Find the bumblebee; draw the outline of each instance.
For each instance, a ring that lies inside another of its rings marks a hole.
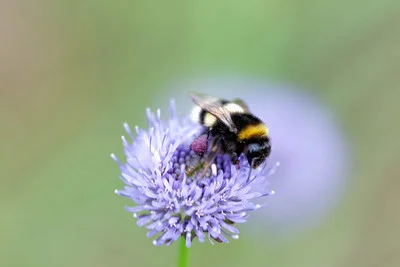
[[[251,113],[245,103],[238,99],[230,101],[206,95],[194,93],[189,93],[190,98],[197,105],[192,112],[192,119],[197,121],[206,127],[205,133],[210,144],[208,153],[205,160],[204,169],[206,171],[213,161],[217,154],[229,154],[233,163],[237,162],[239,156],[243,153],[246,157],[250,166],[256,168],[265,161],[270,154],[271,150],[271,145],[267,127],[260,119]]]

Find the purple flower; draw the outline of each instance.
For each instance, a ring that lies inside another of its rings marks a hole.
[[[192,145],[195,140],[195,147],[201,147],[201,139],[198,139],[204,129],[198,124],[192,123],[186,120],[180,121],[176,116],[174,102],[170,103],[171,116],[167,122],[163,122],[160,118],[160,111],[154,114],[147,110],[147,115],[149,126],[148,131],[135,127],[136,137],[125,122],[124,127],[132,142],[122,137],[126,162],[119,161],[113,153],[111,157],[119,164],[121,173],[120,178],[125,184],[124,189],[114,191],[119,195],[130,198],[137,206],[125,208],[137,219],[137,225],[146,227],[149,231],[147,237],[155,237],[153,244],[157,245],[170,244],[182,236],[186,239],[186,246],[190,247],[193,239],[197,237],[200,242],[204,242],[206,235],[212,244],[214,241],[228,243],[228,237],[238,239],[239,230],[232,225],[246,222],[249,212],[257,209],[262,206],[252,201],[271,194],[266,185],[266,178],[271,172],[266,163],[256,169],[252,169],[249,176],[250,166],[244,156],[239,157],[239,164],[233,166],[228,155],[221,155],[217,156],[206,175],[202,177],[201,161],[202,157],[192,150]]]

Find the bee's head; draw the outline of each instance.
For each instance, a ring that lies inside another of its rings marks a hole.
[[[271,151],[271,147],[269,139],[265,139],[267,140],[260,140],[253,142],[249,143],[246,155],[248,161],[252,168],[256,168],[265,161],[265,159],[269,156]]]

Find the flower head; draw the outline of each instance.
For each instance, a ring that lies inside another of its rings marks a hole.
[[[201,125],[184,120],[180,121],[176,115],[174,103],[170,103],[171,115],[167,122],[161,121],[159,109],[156,114],[146,111],[150,129],[144,130],[135,127],[136,137],[125,122],[124,127],[132,142],[122,137],[126,162],[120,162],[113,153],[112,158],[119,164],[121,173],[120,178],[125,184],[124,189],[114,191],[119,195],[129,198],[137,204],[133,207],[125,207],[128,211],[132,212],[139,226],[144,226],[149,230],[147,237],[155,236],[154,245],[168,245],[182,236],[186,239],[186,246],[190,247],[192,241],[196,236],[202,243],[207,236],[211,243],[214,241],[228,243],[228,237],[238,239],[239,230],[232,225],[236,223],[245,223],[249,212],[258,209],[261,205],[254,203],[255,199],[271,194],[266,185],[266,178],[272,170],[267,169],[265,163],[256,169],[251,169],[245,157],[240,155],[238,164],[232,164],[229,155],[218,155],[203,178],[203,157],[199,151],[203,151],[207,141],[201,134],[204,130]]]

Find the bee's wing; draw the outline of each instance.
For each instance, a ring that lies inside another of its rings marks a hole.
[[[237,129],[232,120],[229,111],[224,108],[219,98],[214,97],[202,94],[195,93],[191,92],[189,95],[194,103],[201,107],[203,109],[216,117],[220,120],[228,127],[231,132],[237,133]]]
[[[249,109],[247,105],[242,99],[236,98],[232,100],[232,102],[238,105],[242,108],[243,108],[243,109],[245,113],[249,113]]]

